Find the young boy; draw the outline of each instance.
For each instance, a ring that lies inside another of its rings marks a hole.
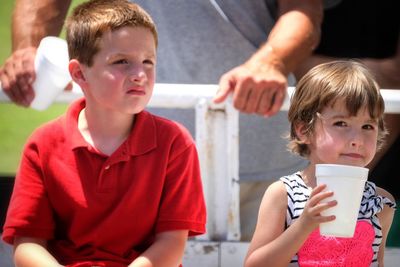
[[[94,0],[82,4],[76,8],[66,22],[67,36],[70,58],[69,70],[74,81],[82,88],[85,98],[77,101],[71,105],[65,115],[43,126],[34,132],[26,144],[4,228],[3,239],[14,246],[16,266],[178,266],[181,262],[187,237],[204,233],[206,216],[197,155],[194,143],[188,132],[177,123],[152,115],[144,110],[151,96],[155,80],[157,33],[152,19],[141,7],[124,0]]]

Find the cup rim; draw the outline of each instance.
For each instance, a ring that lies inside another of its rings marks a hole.
[[[69,60],[68,51],[68,47],[66,42],[64,39],[54,36],[46,36],[41,40],[37,51],[38,56],[40,52],[40,57],[36,57],[35,61],[40,60],[41,64],[48,64],[53,67],[55,71],[63,71],[68,70],[68,64]],[[46,53],[47,49],[49,49],[53,51],[65,51],[67,54],[66,61],[61,64],[54,60],[53,55],[55,54],[51,53],[51,56],[47,51]],[[55,45],[50,49],[51,48],[45,47],[45,46],[46,43],[51,43]]]
[[[328,168],[335,167],[336,171],[334,175],[343,175],[351,177],[360,177],[360,176],[366,179],[367,179],[369,170],[368,168],[356,166],[349,165],[335,164],[316,164],[315,167],[315,176],[330,176],[332,175],[331,170],[327,169]]]

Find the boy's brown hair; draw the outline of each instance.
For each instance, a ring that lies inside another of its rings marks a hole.
[[[384,123],[383,117],[384,113],[384,101],[380,93],[380,88],[369,71],[361,63],[351,60],[346,61],[335,61],[319,65],[313,68],[298,82],[294,95],[292,96],[291,103],[288,114],[288,118],[291,125],[288,147],[290,151],[306,158],[310,152],[308,146],[301,141],[296,134],[296,126],[303,125],[305,133],[308,137],[313,134],[315,124],[318,114],[325,107],[334,105],[336,100],[343,100],[345,104],[350,116],[355,116],[361,108],[366,107],[372,119],[377,119],[378,123],[378,136],[377,145],[378,149],[382,146],[383,140],[387,133]]]
[[[158,37],[155,25],[152,19],[148,13],[138,5],[125,0],[93,0],[83,3],[76,7],[66,21],[66,37],[68,45],[69,55],[70,59],[76,59],[81,63],[90,66],[93,64],[93,58],[100,49],[99,42],[105,31],[113,31],[125,26],[136,27],[143,27],[149,29],[152,33],[157,47],[158,41]]]

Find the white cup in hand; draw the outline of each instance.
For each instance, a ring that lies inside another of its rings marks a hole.
[[[321,235],[342,237],[352,237],[355,229],[365,184],[368,176],[368,169],[366,168],[353,166],[332,164],[316,164],[316,174],[317,184],[327,184],[327,189],[334,192],[333,196],[323,201],[325,202],[333,199],[337,200],[337,205],[326,210],[320,213],[324,216],[335,215],[336,219],[332,221],[320,224],[320,231]]]
[[[71,79],[68,69],[69,58],[67,45],[66,41],[57,37],[49,36],[42,39],[39,45],[35,59],[35,66],[36,78],[32,86],[35,94],[35,96],[29,107],[39,110],[43,110],[47,109],[64,89],[71,80]]]

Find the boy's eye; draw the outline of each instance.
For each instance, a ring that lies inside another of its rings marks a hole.
[[[345,121],[337,121],[332,124],[335,126],[343,127],[347,126],[347,123]]]
[[[152,60],[148,59],[146,60],[144,60],[143,63],[147,65],[154,65],[154,62]]]
[[[129,62],[125,59],[121,59],[114,61],[113,64],[126,64]]]

